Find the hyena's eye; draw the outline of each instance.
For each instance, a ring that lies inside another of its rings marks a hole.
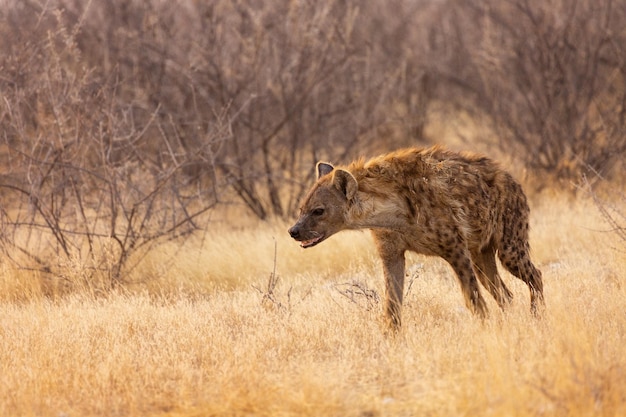
[[[324,214],[324,209],[322,208],[316,208],[318,209],[314,209],[311,213],[315,216],[320,216]]]

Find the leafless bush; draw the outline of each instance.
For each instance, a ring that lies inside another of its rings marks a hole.
[[[500,137],[501,147],[522,157],[526,165],[539,176],[576,181],[588,166],[607,176],[614,166],[622,161],[626,152],[626,33],[623,29],[626,13],[625,3],[608,0],[556,0],[544,1],[526,0],[484,1],[450,1],[452,12],[442,16],[440,28],[433,28],[433,41],[430,51],[435,72],[447,87],[456,86],[461,98],[455,102],[471,111],[479,109],[491,118]]]
[[[197,15],[207,17],[197,23],[201,27],[191,59],[192,76],[197,82],[196,96],[204,102],[213,102],[219,107],[232,103],[241,110],[233,124],[234,140],[228,143],[217,162],[218,169],[243,202],[259,217],[291,215],[308,185],[316,160],[332,155],[334,159],[341,159],[359,152],[371,131],[384,122],[387,116],[385,107],[398,92],[398,81],[402,75],[399,69],[379,71],[382,56],[371,53],[375,46],[368,45],[359,29],[365,20],[361,15],[361,1],[302,2],[270,1],[261,2],[227,1],[198,7]]]
[[[595,177],[595,181],[591,181],[584,175],[580,187],[591,199],[609,228],[609,232],[615,234],[619,239],[623,245],[622,249],[626,248],[626,195],[613,190],[609,195],[606,191],[606,187],[608,183],[597,171],[590,169]]]
[[[83,267],[88,280],[97,273],[110,285],[116,284],[159,242],[178,238],[199,227],[197,219],[216,204],[218,196],[215,187],[201,188],[189,181],[185,171],[191,163],[189,156],[178,151],[178,140],[171,122],[161,116],[161,106],[155,104],[147,118],[137,117],[138,109],[120,98],[120,80],[113,77],[106,78],[89,66],[77,44],[84,16],[72,25],[68,25],[61,9],[46,10],[27,1],[7,8],[3,39],[12,38],[12,42],[5,43],[0,65],[4,70],[0,85],[3,100],[0,104],[2,179],[0,186],[3,219],[1,241],[4,254],[19,265],[63,276],[63,264],[76,263]],[[231,135],[227,121],[216,116],[205,135],[205,147],[216,147]],[[20,48],[13,42],[22,39]]]
[[[277,242],[274,240],[274,255],[273,270],[269,275],[266,288],[262,289],[254,285],[252,286],[262,295],[261,304],[263,305],[276,308],[281,310],[287,307],[279,300],[275,291],[279,281],[279,277],[276,272],[277,252]],[[287,305],[291,306],[291,288],[287,294]]]
[[[127,100],[142,104],[134,116],[144,121],[150,118],[150,110],[160,106],[158,117],[166,119],[167,127],[178,140],[179,149],[198,163],[188,168],[188,175],[205,176],[210,172],[258,217],[291,215],[310,181],[315,163],[320,158],[344,159],[359,154],[380,132],[380,128],[394,123],[407,130],[414,138],[420,136],[424,112],[421,73],[410,64],[401,45],[402,31],[413,24],[408,17],[419,15],[415,6],[400,20],[381,1],[369,9],[356,0],[335,0],[322,3],[295,1],[241,1],[219,0],[211,2],[126,2],[92,3],[86,13],[81,2],[65,2],[74,22],[86,15],[78,45],[94,67],[110,71],[124,80],[119,91]],[[205,133],[212,122],[210,115],[223,110],[230,123],[233,137],[218,150],[206,149]],[[389,42],[382,44],[370,41],[372,31],[389,36]],[[372,13],[384,16],[384,22],[373,22]],[[390,109],[402,104],[397,118]]]
[[[411,86],[406,70],[387,72],[365,70],[386,58],[363,40],[358,2],[334,1],[323,4],[279,1],[255,2],[101,2],[58,0],[48,2],[6,1],[3,8],[0,46],[2,150],[3,250],[19,264],[59,274],[58,263],[79,262],[93,271],[105,272],[113,284],[158,241],[176,238],[199,226],[196,218],[219,202],[229,186],[258,218],[291,213],[308,184],[314,162],[332,152],[334,160],[359,150],[358,145],[371,138],[373,130],[387,119],[383,109],[399,86]]]
[[[292,297],[292,287],[289,287],[286,294],[281,294],[277,289],[280,279],[279,275],[277,273],[277,242],[274,240],[274,250],[273,267],[272,271],[269,275],[265,288],[262,288],[256,285],[251,286],[262,295],[261,300],[261,305],[267,309],[272,310],[291,313],[292,309],[311,295],[311,290],[306,291],[299,299],[294,301]]]
[[[380,302],[380,297],[377,291],[369,288],[365,283],[355,280],[351,282],[336,284],[334,287],[340,294],[355,304],[367,311],[370,311],[378,306]]]

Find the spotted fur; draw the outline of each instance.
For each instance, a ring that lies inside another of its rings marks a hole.
[[[505,268],[528,285],[531,297],[531,309],[534,313],[543,302],[542,274],[530,260],[528,239],[529,225],[529,207],[521,186],[495,162],[483,156],[470,153],[456,153],[437,146],[423,149],[413,148],[400,150],[367,160],[360,159],[342,168],[321,162],[317,164],[318,179],[303,201],[299,218],[288,233],[304,247],[314,246],[339,231],[349,229],[371,229],[383,264],[386,287],[385,314],[392,326],[400,327],[406,251],[442,257],[451,265],[457,275],[468,308],[481,317],[487,316],[487,308],[478,285],[479,280],[502,308],[512,299],[512,295],[497,272],[496,254]]]

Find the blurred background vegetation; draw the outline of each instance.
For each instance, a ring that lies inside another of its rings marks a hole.
[[[275,0],[108,0],[2,0],[0,12],[0,182],[2,228],[0,236],[5,257],[24,267],[59,275],[63,264],[75,263],[116,285],[156,244],[181,239],[198,229],[206,229],[212,211],[236,204],[258,219],[291,218],[312,180],[314,163],[320,159],[344,163],[355,157],[406,146],[418,146],[444,141],[437,133],[461,121],[475,128],[457,132],[458,147],[505,155],[524,172],[532,189],[592,190],[596,181],[623,181],[626,132],[626,2],[605,0],[331,0],[323,2]],[[623,208],[608,213],[622,232]]]

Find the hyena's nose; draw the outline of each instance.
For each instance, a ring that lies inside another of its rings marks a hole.
[[[291,237],[295,239],[297,239],[300,235],[300,231],[298,227],[296,226],[292,226],[288,231]]]

